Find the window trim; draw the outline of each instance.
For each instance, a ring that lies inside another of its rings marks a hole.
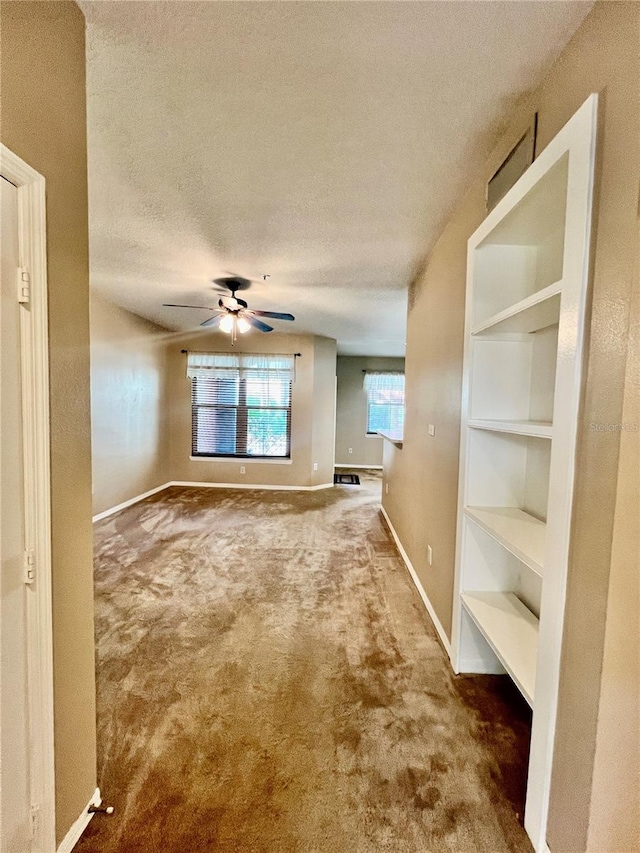
[[[287,458],[283,457],[259,457],[253,456],[245,457],[223,456],[199,455],[189,455],[190,461],[204,462],[209,461],[214,463],[219,462],[224,463],[229,462],[233,462],[240,458],[244,462],[249,463],[285,465],[290,465],[294,463],[292,457]]]

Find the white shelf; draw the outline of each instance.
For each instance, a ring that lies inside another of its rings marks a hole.
[[[506,670],[533,709],[524,825],[536,851],[544,849],[555,730],[568,555],[571,541],[571,498],[574,490],[584,329],[590,254],[589,243],[594,165],[597,98],[594,94],[546,147],[471,236],[468,245],[462,409],[463,430],[461,434],[458,521],[452,633],[452,659],[456,672],[488,673]]]
[[[552,439],[553,427],[552,422],[544,421],[511,420],[495,419],[479,419],[477,418],[468,420],[468,426],[475,429],[480,429],[535,437]]]
[[[526,565],[542,577],[543,574],[546,524],[518,508],[504,507],[465,507],[465,515],[473,521]]]
[[[563,281],[557,281],[483,321],[472,329],[471,334],[476,335],[491,333],[531,333],[559,322],[560,296]]]
[[[462,604],[503,665],[530,706],[533,707],[537,662],[537,650],[539,621],[512,592],[468,592],[461,595]]]

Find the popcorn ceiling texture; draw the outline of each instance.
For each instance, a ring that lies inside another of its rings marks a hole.
[[[95,816],[74,853],[412,853],[527,853],[531,848],[516,813],[523,810],[530,714],[506,676],[455,677],[379,512],[380,477],[361,470],[362,487],[342,486],[316,493],[171,488],[96,525],[96,609],[98,693],[99,781],[105,802],[116,806],[113,817]]]
[[[88,118],[92,285],[122,306],[172,330],[192,330],[208,313],[162,309],[162,302],[207,303],[209,280],[230,270],[255,279],[269,272],[270,282],[259,281],[246,296],[254,308],[290,310],[297,318],[291,333],[311,333],[338,339],[340,354],[404,356],[406,292],[416,261],[433,245],[451,209],[486,158],[514,104],[537,83],[591,7],[589,2],[483,3],[270,3],[110,3],[80,2],[88,23]]]

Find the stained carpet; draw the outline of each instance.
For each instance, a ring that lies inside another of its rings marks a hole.
[[[531,849],[520,823],[530,720],[506,677],[454,677],[423,606],[379,514],[380,479],[364,473],[360,490],[342,486],[319,492],[282,492],[171,488],[96,524],[95,559],[98,702],[99,782],[105,801],[116,806],[113,817],[95,816],[75,853],[374,853],[462,853],[526,852]]]

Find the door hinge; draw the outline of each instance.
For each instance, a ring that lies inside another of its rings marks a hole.
[[[18,270],[18,302],[21,304],[29,304],[31,292],[30,289],[30,284],[31,284],[29,271],[25,267],[20,267]]]
[[[40,825],[40,805],[31,805],[30,811],[31,821],[31,833],[32,841],[36,840],[39,834]]]
[[[24,551],[24,584],[33,584],[36,579],[36,559],[34,549]]]

